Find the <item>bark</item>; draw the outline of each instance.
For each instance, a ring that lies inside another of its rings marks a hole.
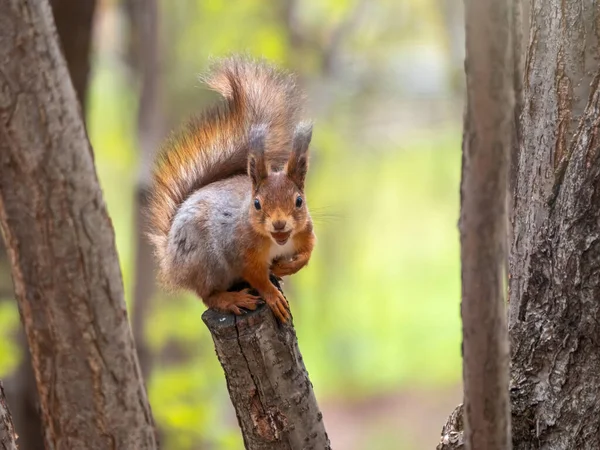
[[[163,135],[163,122],[160,107],[159,83],[160,77],[158,28],[158,6],[156,0],[128,0],[126,4],[130,23],[129,61],[141,86],[139,98],[137,131],[139,155],[139,170],[136,191],[136,210],[134,228],[136,239],[134,294],[132,314],[132,325],[140,364],[144,378],[148,381],[151,368],[152,356],[145,337],[145,329],[152,298],[156,289],[154,273],[156,273],[152,249],[144,234],[147,227],[145,212],[147,205],[153,159]]]
[[[96,0],[50,0],[52,10],[61,45],[75,91],[80,102],[82,111],[85,116],[87,91],[90,69],[90,52],[93,33],[93,21],[96,4]]]
[[[442,429],[442,437],[436,449],[437,450],[464,450],[465,446],[464,439],[464,405],[462,403],[454,409],[447,422]]]
[[[85,116],[87,91],[90,68],[90,52],[93,32],[93,20],[96,4],[96,0],[52,0],[51,4],[59,37],[73,86],[80,101],[82,111]],[[18,337],[21,343],[22,359],[16,371],[7,381],[6,393],[8,401],[12,408],[12,414],[15,425],[21,437],[20,442],[22,448],[29,450],[43,450],[44,446],[39,408],[39,402],[31,360],[30,354],[24,334]],[[5,251],[0,241],[0,298],[6,288],[10,289],[11,299],[13,295],[12,283],[9,278],[9,266]],[[5,272],[8,283],[2,278]]]
[[[12,282],[10,278],[10,272],[8,259],[7,257],[2,235],[0,233],[0,301],[11,299],[14,295],[14,291],[12,286]]]
[[[141,377],[125,306],[122,283],[114,241],[114,232],[104,204],[95,171],[92,152],[77,105],[77,99],[58,42],[49,4],[45,1],[21,0],[0,0],[0,60],[5,61],[0,70],[0,221],[11,261],[13,282],[32,358],[46,434],[46,447],[50,449],[118,448],[129,449],[156,449],[152,417]]]
[[[465,3],[466,23],[466,50],[467,106],[463,144],[460,232],[461,238],[463,348],[463,367],[465,411],[465,443],[467,449],[485,450],[510,448],[510,411],[508,397],[508,342],[503,283],[506,249],[506,199],[508,164],[514,120],[513,62],[511,43],[511,9],[509,0],[470,0]]]
[[[16,442],[17,438],[12,421],[11,415],[5,400],[2,383],[0,380],[0,450],[17,450]]]
[[[514,216],[514,208],[517,186],[518,164],[522,130],[521,125],[521,116],[523,108],[523,80],[524,50],[527,46],[528,38],[528,28],[523,24],[528,23],[528,8],[529,0],[512,0],[511,24],[513,57],[513,85],[515,101],[512,127],[514,127],[511,137],[512,137],[509,168],[509,175],[507,197],[508,219],[507,248],[510,249],[513,238]],[[508,253],[506,259],[507,268],[506,272],[507,276],[509,272],[508,263]]]
[[[600,171],[598,132],[600,128],[600,41],[600,11],[596,1],[568,2],[553,0],[531,3],[530,8],[530,36],[524,74],[524,96],[522,122],[522,141],[519,154],[514,229],[510,266],[509,332],[511,341],[511,397],[514,448],[518,450],[543,449],[600,449],[600,405],[596,398],[600,387],[600,345],[597,338],[600,334]]]
[[[64,55],[69,69],[69,73],[83,112],[85,115],[87,91],[90,69],[90,52],[92,39],[93,21],[96,4],[96,0],[50,0],[56,25]],[[0,299],[9,298],[13,296],[12,284],[8,275],[8,262],[2,236],[0,236]]]
[[[69,73],[84,115],[86,110],[86,102],[90,68],[90,52],[93,33],[93,21],[96,4],[96,0],[50,0],[58,33],[65,58],[69,69]],[[8,275],[8,262],[2,236],[0,236],[0,299],[12,297],[13,293],[12,283]]]
[[[596,338],[600,333],[600,279],[599,275],[600,247],[600,172],[598,131],[600,123],[599,61],[600,55],[600,8],[596,1],[567,2],[555,0],[531,5],[531,37],[524,78],[525,92],[522,142],[515,209],[515,235],[510,265],[510,323],[512,371],[512,395],[515,448],[600,449],[600,405],[597,401],[597,393],[600,389],[600,345]]]
[[[224,315],[208,309],[203,315],[203,319],[212,334],[218,358],[224,370],[229,392],[243,436],[246,450],[298,450],[303,449],[330,450],[330,443],[324,427],[323,418],[319,408],[299,350],[293,325],[279,325],[269,308],[263,305],[256,310],[242,316]]]
[[[39,398],[36,385],[35,375],[33,371],[31,357],[29,349],[27,345],[27,340],[23,330],[19,327],[17,338],[22,354],[22,358],[20,363],[16,370],[6,381],[6,397],[10,406],[15,427],[19,435],[19,444],[22,449],[29,450],[45,450],[42,422],[40,417]]]

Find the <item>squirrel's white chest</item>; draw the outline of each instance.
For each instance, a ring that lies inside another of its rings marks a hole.
[[[279,245],[274,242],[271,243],[271,246],[269,251],[268,260],[270,262],[277,258],[284,257],[292,257],[295,253],[295,247],[293,239],[290,238],[283,246]]]

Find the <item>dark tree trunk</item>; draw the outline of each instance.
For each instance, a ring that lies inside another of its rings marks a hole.
[[[11,262],[13,281],[33,361],[48,449],[85,449],[89,448],[154,449],[156,445],[150,410],[140,373],[123,297],[123,288],[114,241],[114,234],[97,181],[92,154],[77,104],[77,99],[58,42],[49,3],[38,0],[0,0],[0,59],[5,62],[0,71],[1,96],[0,109],[0,220]]]
[[[6,253],[6,250],[4,244],[4,240],[0,232],[0,301],[8,300],[14,298],[14,290],[12,286],[12,282],[10,278],[10,267]]]
[[[158,6],[156,0],[127,0],[126,5],[130,24],[129,43],[129,62],[133,70],[139,89],[137,136],[139,153],[139,171],[136,189],[136,209],[134,231],[136,238],[135,272],[134,293],[132,315],[132,325],[141,368],[146,380],[148,380],[151,368],[152,359],[145,335],[146,322],[151,306],[151,300],[156,288],[155,283],[155,267],[152,249],[145,235],[147,224],[145,214],[151,177],[151,170],[155,153],[163,136],[163,123],[160,106],[160,82]]]
[[[6,403],[2,383],[0,380],[0,450],[17,450],[16,440],[17,438],[12,421],[10,412]]]
[[[51,0],[50,2],[63,53],[67,63],[73,86],[80,102],[82,112],[85,117],[87,91],[90,69],[90,54],[93,32],[93,22],[96,5],[96,0]]]
[[[463,145],[463,159],[461,189],[461,214],[460,221],[462,284],[463,362],[465,429],[465,442],[468,450],[506,450],[510,448],[510,410],[508,398],[508,378],[509,355],[503,281],[506,257],[506,226],[507,222],[506,201],[508,165],[514,127],[514,97],[511,22],[511,0],[468,0],[465,4],[466,26],[466,59],[467,99]]]
[[[316,401],[310,381],[299,351],[296,336],[292,325],[279,325],[268,307],[262,306],[255,311],[239,317],[221,314],[209,309],[203,315],[203,319],[212,334],[218,358],[224,370],[231,400],[234,406],[247,450],[299,450],[303,449],[330,450],[330,444],[324,427],[323,418]]]
[[[533,3],[530,7],[530,37],[524,73],[524,95],[521,139],[515,197],[514,234],[510,259],[509,331],[511,342],[511,395],[514,448],[518,450],[547,449],[600,449],[600,403],[596,400],[600,387],[600,345],[597,338],[600,334],[600,143],[598,136],[600,125],[600,9],[596,1],[588,0],[578,2],[553,0]]]

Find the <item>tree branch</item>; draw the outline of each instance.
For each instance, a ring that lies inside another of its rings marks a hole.
[[[465,425],[464,441],[469,450],[510,450],[509,359],[508,332],[505,305],[504,276],[506,264],[508,171],[510,150],[514,143],[514,67],[511,26],[513,21],[512,0],[467,0],[465,4],[467,104],[463,145],[463,162],[461,186],[461,212],[460,221],[463,343],[463,366]]]
[[[463,408],[463,404],[461,404],[454,409],[447,422],[443,427],[440,442],[436,448],[436,450],[464,450],[464,429]]]
[[[17,450],[16,442],[17,438],[11,416],[6,401],[2,384],[0,380],[0,449],[5,450]]]
[[[238,317],[229,314],[225,315],[208,309],[202,317],[212,335],[218,358],[224,370],[230,396],[238,418],[246,449],[251,450],[285,450],[307,448],[330,450],[330,444],[311,384],[301,356],[293,325],[279,325],[268,307],[262,305],[257,310]]]

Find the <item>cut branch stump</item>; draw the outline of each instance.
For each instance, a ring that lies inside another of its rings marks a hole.
[[[296,335],[292,323],[281,325],[266,305],[260,305],[256,310],[240,316],[220,313],[209,309],[201,316],[212,335],[217,355],[225,373],[229,394],[235,410],[247,450],[331,450],[330,444],[311,384],[299,350]]]

